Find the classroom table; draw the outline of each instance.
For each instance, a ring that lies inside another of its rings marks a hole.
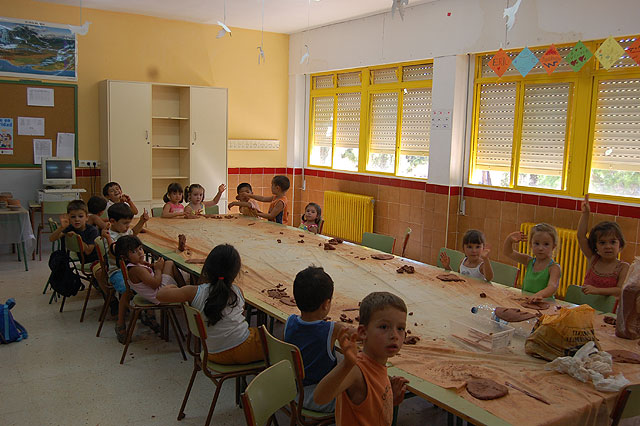
[[[21,257],[21,250],[24,260],[25,270],[28,271],[27,254],[34,248],[35,238],[29,219],[29,213],[23,207],[14,210],[8,208],[0,209],[0,243],[5,244],[15,244],[18,252],[18,261]]]
[[[295,274],[311,264],[322,266],[334,280],[335,288],[330,317],[337,321],[344,312],[354,321],[359,300],[372,291],[390,291],[402,297],[408,306],[407,327],[422,339],[415,345],[405,345],[398,356],[390,359],[389,374],[405,376],[410,380],[409,389],[415,394],[476,425],[606,424],[618,393],[597,392],[590,383],[584,384],[566,375],[544,370],[545,361],[524,354],[524,339],[514,337],[507,352],[498,354],[474,352],[451,337],[450,320],[477,320],[469,310],[473,305],[488,304],[496,306],[519,307],[520,291],[506,286],[469,279],[461,283],[445,283],[436,278],[442,269],[398,257],[391,260],[374,260],[369,256],[380,252],[360,246],[346,243],[335,246],[336,250],[323,250],[326,237],[252,218],[227,215],[217,219],[170,219],[152,218],[140,237],[146,247],[158,255],[172,259],[197,274],[201,265],[185,263],[187,258],[204,258],[216,244],[231,243],[240,251],[243,265],[236,283],[242,288],[247,302],[281,320],[293,313],[298,313],[297,308],[271,298],[266,290],[282,283],[290,297]],[[463,387],[469,377],[488,377],[500,382],[508,381],[530,392],[543,396],[552,403],[547,405],[511,388],[506,397],[491,401],[480,401],[470,396]],[[604,323],[602,314],[595,318],[595,331],[603,350],[622,349],[637,351],[637,342],[615,338],[613,327]],[[621,372],[633,383],[640,382],[640,365],[614,363],[614,374]],[[187,251],[177,253],[177,234],[187,235]],[[405,263],[414,266],[415,274],[401,274],[395,271]],[[547,312],[555,312],[555,304]]]

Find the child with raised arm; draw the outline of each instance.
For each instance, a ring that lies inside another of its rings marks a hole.
[[[526,273],[523,280],[522,290],[533,294],[533,300],[553,297],[558,287],[561,274],[561,268],[552,258],[554,251],[558,244],[558,234],[554,227],[545,223],[540,223],[531,228],[529,237],[529,241],[532,251],[533,257],[513,250],[513,244],[526,240],[526,235],[521,232],[514,232],[507,237],[504,243],[504,254],[508,257],[517,262],[526,265]]]
[[[248,197],[253,194],[252,188],[249,183],[244,182],[237,185],[237,192],[236,201],[229,203],[229,208],[235,207],[239,207],[240,213],[244,215],[254,217],[258,217],[259,207],[255,200]]]
[[[183,203],[183,190],[182,186],[178,183],[175,182],[168,185],[167,191],[163,198],[164,204],[162,212],[162,218],[184,218],[185,215]]]
[[[585,294],[610,295],[620,297],[622,287],[629,269],[629,264],[617,258],[625,243],[625,239],[619,226],[616,222],[603,221],[591,228],[587,239],[587,232],[590,210],[588,193],[582,203],[582,214],[579,221],[577,235],[579,246],[582,252],[589,261],[589,265],[585,276],[582,290]]]
[[[490,250],[486,242],[484,234],[480,231],[471,229],[467,231],[463,237],[463,249],[465,256],[459,267],[459,272],[464,275],[485,281],[491,281],[494,275],[489,257]],[[440,255],[440,259],[444,268],[451,271],[450,259],[444,250]]]
[[[309,203],[305,208],[305,212],[302,216],[302,220],[299,228],[316,234],[319,232],[319,225],[321,222],[321,213],[322,211],[319,205],[315,203]]]
[[[401,377],[388,377],[386,363],[389,357],[396,355],[401,349],[405,336],[407,309],[403,299],[388,292],[374,292],[365,297],[361,303],[359,311],[359,325],[356,333],[350,334],[348,329],[342,329],[337,337],[345,358],[328,374],[318,384],[314,393],[314,401],[318,404],[327,404],[336,397],[336,422],[337,426],[370,425],[391,425],[393,418],[393,406],[402,403],[408,381]],[[357,338],[363,341],[363,351],[358,353],[356,343]]]
[[[88,200],[87,205],[89,214],[87,223],[98,228],[99,230],[103,230],[107,225],[107,221],[103,220],[102,216],[107,207],[107,201],[105,198],[98,196],[93,196]]]
[[[218,191],[215,197],[210,201],[205,201],[205,191],[204,187],[197,183],[186,186],[184,190],[185,200],[188,204],[184,209],[185,215],[204,216],[206,213],[206,207],[210,207],[218,204],[222,194],[226,189],[226,185],[222,184],[218,187]]]
[[[68,203],[67,208],[67,213],[68,219],[63,220],[62,226],[58,228],[51,234],[49,238],[51,242],[55,241],[63,237],[63,235],[72,232],[80,235],[83,243],[83,252],[86,265],[98,260],[95,248],[95,238],[99,237],[99,232],[97,228],[91,225],[87,224],[88,218],[88,209],[86,203],[81,200],[75,200]]]
[[[318,382],[332,370],[337,364],[334,348],[339,332],[346,327],[343,323],[324,320],[330,311],[334,288],[334,284],[330,276],[320,267],[309,266],[296,275],[293,285],[293,292],[297,307],[301,312],[300,316],[293,314],[288,317],[284,330],[284,340],[295,345],[300,349],[305,370],[303,407],[317,412],[333,412],[335,408],[335,400],[323,405],[314,404],[313,394]]]
[[[122,202],[126,203],[130,207],[134,214],[135,217],[139,212],[137,208],[129,196],[123,193],[120,185],[116,182],[108,182],[103,188],[103,195],[107,200],[107,209],[112,205],[116,203]]]
[[[262,217],[275,222],[283,224],[288,224],[288,202],[285,194],[290,186],[290,182],[287,176],[281,175],[277,175],[272,179],[271,188],[272,196],[260,196],[253,194],[246,195],[249,198],[264,202],[270,202],[268,213],[257,212],[257,216]]]

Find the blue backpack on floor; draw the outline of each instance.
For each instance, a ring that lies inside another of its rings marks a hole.
[[[15,300],[11,297],[2,305],[0,305],[0,342],[4,344],[28,338],[27,330],[14,319],[10,311],[15,305]]]

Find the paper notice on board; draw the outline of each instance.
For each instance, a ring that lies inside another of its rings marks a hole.
[[[18,117],[18,135],[44,136],[45,120],[44,118],[22,117]]]
[[[33,139],[34,159],[34,164],[42,164],[42,157],[52,157],[52,139]]]
[[[35,106],[54,107],[54,89],[40,88],[27,88],[27,106]]]
[[[0,118],[0,155],[13,155],[13,118]]]
[[[57,133],[56,157],[61,158],[74,158],[75,152],[75,133]]]

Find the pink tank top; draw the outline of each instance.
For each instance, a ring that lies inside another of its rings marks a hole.
[[[610,288],[617,287],[619,275],[623,264],[623,262],[619,262],[615,269],[614,273],[608,274],[602,274],[598,273],[595,269],[595,265],[600,258],[600,256],[596,255],[589,268],[585,275],[584,284],[582,285],[588,285],[599,288]]]
[[[184,212],[184,207],[182,204],[178,204],[168,203],[170,207],[170,211],[171,213],[176,212]]]
[[[160,304],[156,297],[160,287],[154,289],[146,285],[142,282],[134,283],[129,279],[129,284],[131,288],[142,297],[152,303],[156,304]],[[153,277],[155,275],[154,271],[150,266],[140,264],[128,263],[126,268],[135,267],[140,267],[144,268],[148,270]]]

